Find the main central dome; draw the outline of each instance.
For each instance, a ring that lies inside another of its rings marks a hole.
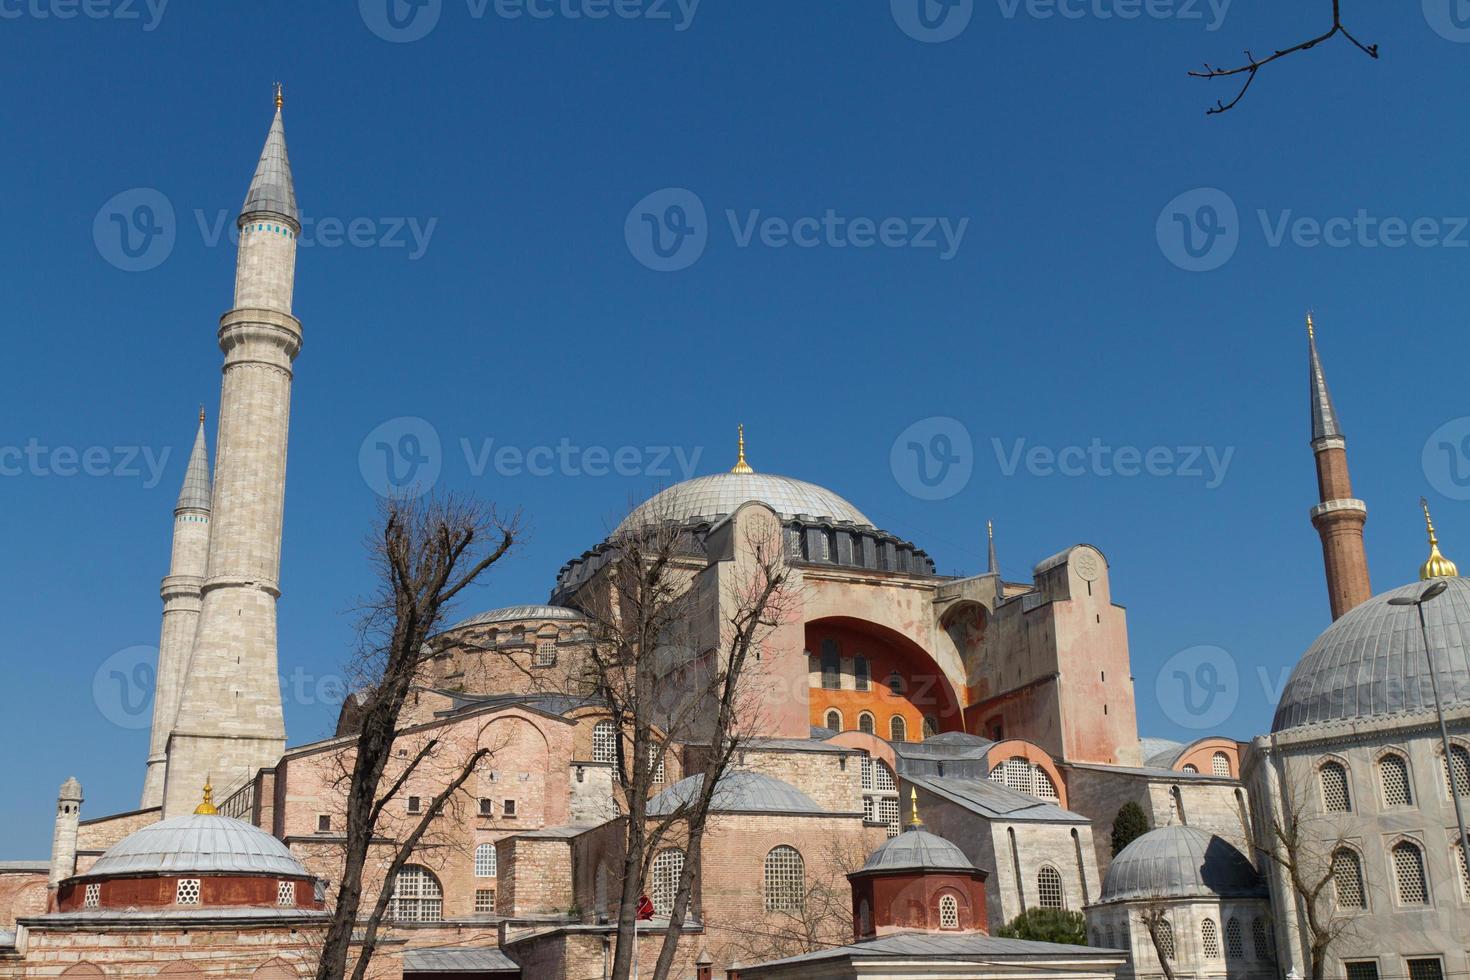
[[[760,473],[729,472],[700,477],[676,484],[658,493],[633,510],[614,533],[661,522],[693,523],[699,520],[715,520],[730,514],[747,501],[759,501],[768,505],[785,519],[799,514],[871,526],[872,522],[850,502],[828,489],[797,479]]]

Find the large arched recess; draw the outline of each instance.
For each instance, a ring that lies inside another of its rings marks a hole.
[[[834,710],[841,719],[841,730],[860,730],[865,713],[873,718],[873,734],[886,739],[893,738],[895,717],[902,719],[904,741],[921,741],[927,720],[936,732],[963,731],[962,703],[949,679],[928,652],[908,637],[887,627],[854,617],[835,616],[809,621],[805,626],[806,649],[809,653],[809,704],[811,725],[826,728],[829,714]],[[838,666],[836,687],[832,686],[831,671],[822,669],[824,655],[830,659],[835,650]],[[864,685],[859,658],[866,662],[866,691]]]

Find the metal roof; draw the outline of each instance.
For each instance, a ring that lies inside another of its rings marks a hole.
[[[1174,740],[1152,737],[1141,737],[1139,741],[1140,755],[1148,768],[1170,768],[1187,746],[1183,743]]]
[[[155,823],[134,832],[107,850],[82,877],[188,872],[223,873],[308,877],[309,873],[282,841],[249,823],[226,816],[193,814]]]
[[[242,214],[265,212],[281,215],[300,222],[287,150],[281,111],[278,107],[242,210]]]
[[[987,779],[935,777],[906,774],[902,777],[908,782],[951,801],[980,816],[990,819],[1007,821],[1076,824],[1089,823],[1088,818],[1036,797],[1009,789],[1001,784]]]
[[[1312,438],[1313,442],[1326,438],[1342,437],[1342,433],[1326,381],[1313,335],[1309,329],[1309,365],[1311,404]]]
[[[915,870],[956,871],[971,872],[978,870],[958,846],[944,838],[911,824],[896,836],[888,840],[870,855],[857,874],[880,873]]]
[[[864,959],[869,958],[940,958],[950,960],[1014,960],[1061,959],[1072,960],[1096,958],[1110,960],[1119,958],[1121,954],[1116,950],[1016,939],[1009,939],[980,934],[955,935],[905,932],[890,934],[851,944],[768,962],[742,969],[740,973],[757,975],[766,968],[816,962],[836,958]]]
[[[1433,692],[1415,607],[1389,605],[1390,598],[1418,596],[1425,585],[1417,582],[1375,596],[1348,612],[1323,632],[1302,657],[1287,683],[1274,717],[1273,732],[1314,724],[1429,710],[1433,707]],[[1447,592],[1423,605],[1442,701],[1447,705],[1470,703],[1470,582],[1460,577],[1437,579],[1448,584]]]
[[[1187,826],[1170,826],[1150,831],[1133,841],[1114,858],[1106,872],[1100,902],[1170,898],[1243,898],[1266,897],[1266,886],[1255,869],[1240,851],[1224,839]]]
[[[823,815],[827,813],[803,792],[788,783],[762,773],[743,771],[730,771],[721,778],[712,797],[712,810],[718,812],[750,812]],[[650,799],[647,812],[651,816],[666,816],[681,806],[692,801],[702,787],[705,774],[698,774],[679,781]]]
[[[783,476],[758,473],[748,474],[720,473],[691,479],[668,487],[640,505],[618,526],[616,533],[647,524],[665,521],[692,522],[698,519],[713,520],[730,515],[747,501],[759,501],[768,505],[784,518],[805,515],[872,526],[871,520],[844,498],[829,490],[811,483]]]
[[[448,632],[468,627],[529,620],[579,621],[584,619],[583,613],[568,607],[552,605],[525,604],[509,606],[480,613],[448,627],[444,632]]]
[[[409,949],[403,953],[403,967],[405,972],[469,973],[488,972],[507,972],[520,973],[520,966],[499,948],[470,948],[443,947],[439,948]]]
[[[191,509],[209,511],[212,505],[211,481],[204,421],[201,419],[199,427],[187,466],[185,477],[176,505],[176,510]]]

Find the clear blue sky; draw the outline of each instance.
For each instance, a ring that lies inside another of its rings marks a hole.
[[[217,316],[230,306],[234,250],[212,230],[238,209],[270,120],[270,82],[287,82],[287,126],[299,200],[308,218],[358,221],[359,248],[322,236],[300,252],[296,309],[307,331],[294,391],[280,631],[292,742],[329,734],[336,714],[327,683],[351,651],[353,599],[370,587],[360,542],[374,509],[371,430],[390,419],[422,417],[441,440],[441,484],[524,509],[530,534],[461,611],[545,598],[559,565],[599,541],[619,513],[678,474],[594,475],[555,462],[549,477],[473,465],[482,447],[641,447],[628,466],[652,468],[642,446],[702,450],[697,473],[730,467],[737,421],[746,423],[754,467],[822,483],[930,552],[946,574],[981,571],[985,519],[995,519],[1003,572],[1025,581],[1034,562],[1078,540],[1109,556],[1117,601],[1126,604],[1143,732],[1189,739],[1189,714],[1156,693],[1155,679],[1174,654],[1206,645],[1240,677],[1218,729],[1245,738],[1270,726],[1272,686],[1328,621],[1318,541],[1306,518],[1316,491],[1308,446],[1304,308],[1315,306],[1324,357],[1349,440],[1377,590],[1410,580],[1425,552],[1416,498],[1429,494],[1449,556],[1470,560],[1470,522],[1448,464],[1422,465],[1426,440],[1460,445],[1464,414],[1468,142],[1449,111],[1470,62],[1454,21],[1433,27],[1418,5],[1345,4],[1352,29],[1384,52],[1374,63],[1339,40],[1267,68],[1238,110],[1208,119],[1202,109],[1232,89],[1185,77],[1189,67],[1291,42],[1324,27],[1329,3],[1233,3],[1220,24],[1204,2],[1156,7],[1190,17],[1103,18],[1128,2],[1089,1],[1079,18],[1033,16],[1052,8],[977,0],[963,32],[941,44],[911,38],[886,2],[706,0],[695,11],[623,0],[623,17],[571,19],[597,0],[561,0],[550,18],[508,17],[468,0],[444,0],[423,39],[397,44],[383,3],[167,4],[97,0],[69,20],[67,0],[0,0],[0,116],[9,139],[0,166],[6,357],[0,448],[38,447],[2,477],[6,783],[0,811],[8,858],[46,854],[57,784],[76,774],[93,816],[135,806],[148,742],[110,671],[131,675],[134,647],[156,645],[172,509],[199,405],[218,402]],[[1154,470],[1189,469],[1191,446],[1233,453],[1223,476],[1121,475],[1087,461],[1074,477],[1007,458],[1031,447],[1166,447]],[[680,271],[655,271],[644,220],[679,224],[666,188],[685,188],[705,211],[703,253]],[[910,425],[927,448],[949,431],[928,418],[955,418],[971,440],[970,475],[930,493],[904,467]],[[1360,228],[1323,245],[1297,219],[1355,218],[1433,219],[1399,248]],[[939,217],[964,230],[956,248],[853,246],[884,218],[896,243]],[[826,218],[844,222],[800,248],[751,220]],[[121,251],[112,213],[174,235],[137,259]],[[1227,233],[1193,241],[1224,249],[1191,259],[1179,239],[1184,218]],[[118,446],[169,453],[158,484]],[[115,475],[60,475],[80,466],[61,446]],[[403,32],[428,26],[401,5]],[[433,232],[420,250],[405,219]]]

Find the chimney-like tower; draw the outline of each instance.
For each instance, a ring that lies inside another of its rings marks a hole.
[[[197,628],[209,548],[211,500],[211,481],[205,430],[205,413],[201,408],[198,429],[186,471],[184,482],[175,508],[170,569],[160,588],[164,608],[158,655],[150,746],[145,782],[140,805],[144,809],[163,805],[168,739],[176,723],[184,678]]]
[[[75,874],[78,833],[83,794],[81,785],[75,777],[70,777],[62,784],[59,791],[49,874],[49,887],[53,895],[60,882]]]
[[[1332,616],[1334,620],[1371,597],[1371,589],[1363,539],[1363,528],[1367,514],[1366,503],[1353,497],[1344,439],[1318,354],[1312,317],[1308,313],[1307,324],[1309,341],[1312,447],[1315,455],[1320,503],[1311,510],[1311,521],[1321,537],[1326,578]]]
[[[224,358],[208,557],[197,630],[184,679],[177,720],[168,742],[164,818],[189,814],[196,804],[198,788],[212,776],[226,796],[277,759],[286,744],[277,663],[276,610],[293,362],[302,344],[302,324],[291,314],[299,220],[287,149],[278,87],[275,115],[238,223],[240,228],[234,306],[220,321],[218,339]]]

